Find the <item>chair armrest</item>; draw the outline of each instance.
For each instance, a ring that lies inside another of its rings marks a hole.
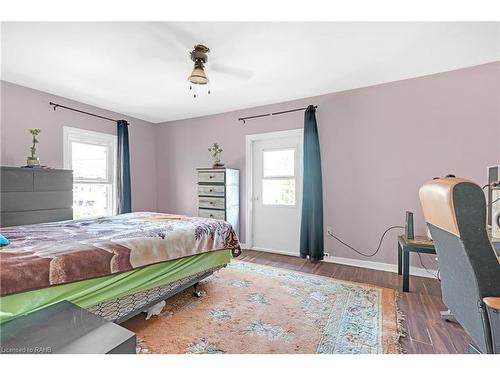
[[[483,300],[484,304],[485,303],[487,307],[497,310],[500,310],[500,297],[487,297],[483,298]]]

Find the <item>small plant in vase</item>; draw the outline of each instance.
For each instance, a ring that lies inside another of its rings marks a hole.
[[[37,138],[37,136],[41,133],[41,129],[29,129],[29,131],[32,136],[32,145],[30,148],[31,154],[32,155],[27,158],[27,166],[30,167],[40,167],[40,162],[39,157],[36,156],[36,146],[39,142]]]
[[[214,143],[211,148],[208,149],[213,159],[213,168],[221,168],[225,165],[221,162],[220,154],[222,153],[223,149],[216,143]]]

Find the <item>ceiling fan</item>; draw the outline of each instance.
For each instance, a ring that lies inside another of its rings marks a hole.
[[[188,32],[179,25],[170,22],[152,23],[150,32],[158,38],[163,39],[163,43],[176,49],[179,53],[169,53],[170,57],[179,62],[187,51],[194,64],[194,68],[188,79],[191,85],[191,89],[195,91],[197,86],[205,86],[218,81],[218,77],[224,77],[237,80],[248,80],[254,75],[253,71],[241,66],[244,64],[230,65],[221,62],[221,55],[216,55],[207,65],[210,50],[207,46],[201,43],[197,44],[189,51],[189,46],[199,38]],[[208,76],[213,77],[213,81],[209,79]],[[194,95],[196,98],[196,91]]]
[[[187,80],[191,83],[190,90],[194,90],[194,96],[196,99],[196,85],[205,85],[209,84],[209,79],[205,71],[205,65],[208,61],[208,54],[210,53],[210,49],[206,46],[202,44],[196,44],[190,53],[190,57],[194,64],[194,68]],[[220,65],[214,64],[214,66],[210,69],[216,72],[231,75],[240,79],[248,79],[253,75],[251,71],[244,69],[240,69],[235,67],[231,67],[219,64]],[[210,94],[210,87],[208,90],[208,94]]]
[[[193,70],[191,74],[188,78],[188,80],[192,85],[190,86],[190,90],[193,90],[193,85],[206,85],[210,82],[205,72],[205,65],[208,60],[208,54],[211,50],[209,48],[201,44],[199,44],[194,46],[193,50],[190,53],[190,59],[194,62],[194,66]],[[196,86],[194,86],[194,98],[196,98]],[[210,94],[210,89],[208,89],[208,94]]]

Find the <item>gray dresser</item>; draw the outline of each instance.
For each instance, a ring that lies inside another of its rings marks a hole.
[[[237,234],[239,234],[239,169],[219,168],[215,169],[209,168],[197,168],[198,194],[198,215],[201,217],[218,219],[227,221],[232,225]]]
[[[73,201],[73,174],[71,170],[46,169],[8,167],[0,167],[0,216],[0,223],[1,227],[67,220],[73,219],[72,205]]]

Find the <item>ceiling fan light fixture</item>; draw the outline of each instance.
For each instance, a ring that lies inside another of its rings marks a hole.
[[[196,98],[197,96],[196,87],[199,85],[208,85],[209,81],[204,69],[206,64],[208,60],[208,55],[207,55],[210,51],[210,49],[204,45],[198,44],[193,49],[190,54],[191,59],[194,63],[194,68],[191,74],[188,78],[188,81],[193,85],[190,85],[190,89],[193,93],[193,97]],[[208,94],[210,94],[210,90],[209,85],[208,88]]]
[[[191,83],[195,84],[204,85],[208,83],[208,78],[204,71],[203,67],[195,66],[191,74],[188,79]]]

